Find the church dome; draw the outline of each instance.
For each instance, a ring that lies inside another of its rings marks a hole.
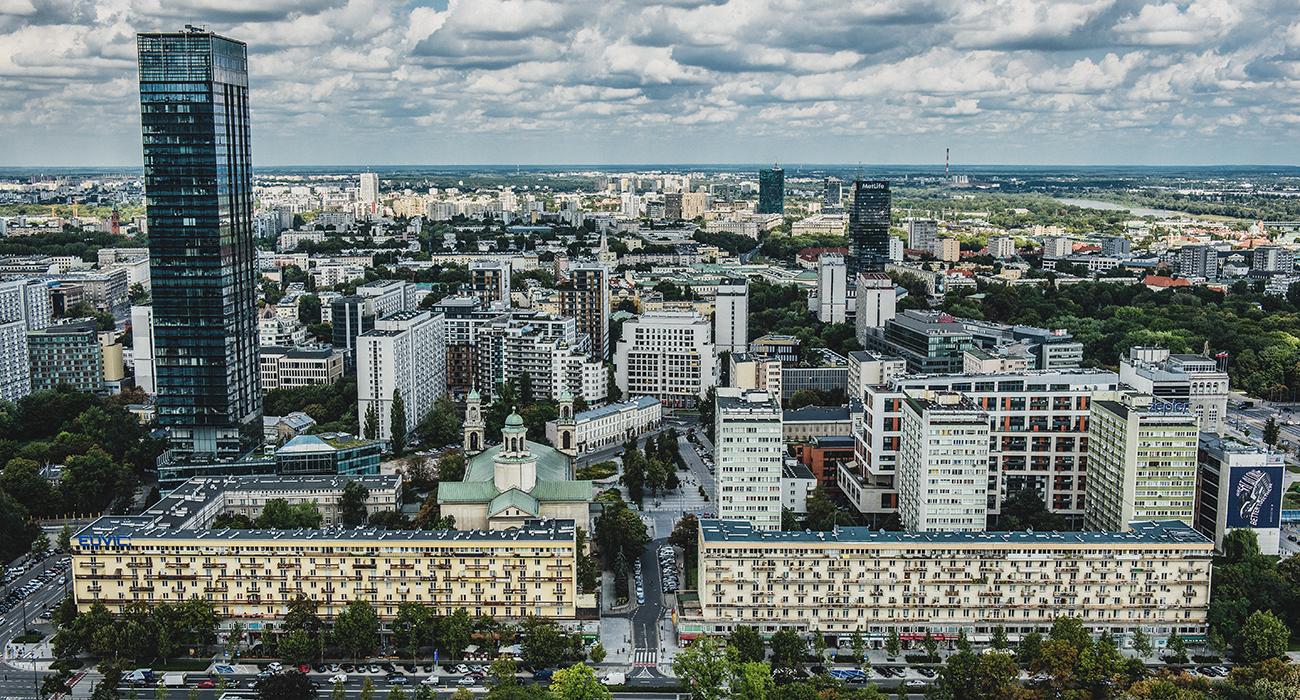
[[[510,427],[524,427],[524,422],[521,416],[514,412],[512,412],[507,418],[505,422],[505,426]]]

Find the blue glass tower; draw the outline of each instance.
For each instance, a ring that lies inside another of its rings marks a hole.
[[[262,404],[258,358],[255,255],[252,219],[253,208],[246,44],[188,27],[185,32],[137,34],[143,144],[157,372],[157,411],[160,424],[170,429],[174,451],[225,460],[243,456],[260,444]]]
[[[760,169],[759,174],[759,199],[756,214],[784,214],[784,173],[778,164],[771,169]]]
[[[891,218],[891,193],[888,181],[866,181],[859,178],[854,183],[853,200],[849,213],[848,241],[849,255],[846,260],[849,276],[853,280],[858,272],[881,272],[889,258],[889,230]]]

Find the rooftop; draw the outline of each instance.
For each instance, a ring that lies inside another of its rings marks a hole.
[[[787,479],[796,479],[815,480],[816,478],[810,468],[799,462],[789,462],[783,465],[782,472],[782,478]]]
[[[572,541],[575,535],[575,520],[540,519],[528,520],[518,529],[494,531],[485,530],[390,530],[380,527],[351,529],[333,528],[316,530],[198,529],[173,529],[155,525],[151,518],[138,516],[109,516],[100,518],[73,536],[74,547],[87,546],[78,544],[83,536],[130,538],[130,543],[119,549],[132,549],[140,540],[189,542],[194,540],[211,541],[216,548],[225,542],[278,542],[282,544],[294,541],[341,542],[390,543],[397,546],[414,546],[456,542]],[[118,547],[105,547],[105,551],[119,551]]]
[[[1130,532],[1035,532],[1031,530],[1003,532],[984,531],[974,532],[909,532],[874,530],[864,527],[837,527],[830,532],[788,531],[755,531],[748,521],[710,519],[699,520],[704,543],[717,542],[792,543],[880,543],[906,546],[911,545],[980,544],[991,542],[1002,542],[1056,548],[1066,545],[1137,545],[1146,544],[1189,545],[1211,551],[1213,542],[1180,521],[1136,521],[1129,524]]]
[[[626,402],[611,404],[575,414],[575,421],[594,420],[605,416],[617,414],[625,410],[638,410],[647,409],[656,404],[660,403],[658,398],[647,396],[640,396]]]
[[[186,481],[144,512],[143,517],[161,527],[176,528],[186,525],[194,515],[227,492],[272,492],[281,491],[288,494],[340,492],[349,481],[357,481],[372,491],[396,491],[400,489],[401,477],[395,474],[358,476],[326,475],[296,475],[292,476],[270,475],[207,477],[195,477]]]
[[[787,423],[808,422],[846,422],[850,420],[850,411],[848,407],[832,407],[809,406],[798,409],[783,411],[783,421]]]

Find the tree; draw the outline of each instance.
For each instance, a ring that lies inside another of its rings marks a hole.
[[[798,514],[791,509],[786,507],[782,507],[781,518],[781,529],[784,531],[799,531],[804,529],[800,522]]]
[[[365,415],[364,428],[364,437],[369,440],[373,440],[377,438],[379,426],[379,418],[375,401],[371,401],[368,405]]]
[[[1138,626],[1133,634],[1132,641],[1132,646],[1136,654],[1141,658],[1146,658],[1150,656],[1152,652],[1152,647],[1149,636],[1144,632],[1142,627]]]
[[[466,466],[464,455],[460,452],[457,452],[445,455],[438,461],[438,477],[441,481],[458,482],[463,480]]]
[[[1177,663],[1186,663],[1187,659],[1185,642],[1175,628],[1167,639],[1166,646]]]
[[[556,671],[552,677],[549,689],[551,695],[558,700],[608,700],[612,697],[609,689],[599,682],[593,669],[588,666],[580,664]],[[452,700],[457,700],[453,694]]]
[[[607,655],[607,653],[602,643],[599,642],[592,647],[589,653],[589,657],[592,663],[599,664],[603,662]]]
[[[865,661],[867,657],[865,655],[865,641],[863,638],[860,630],[855,630],[852,636],[852,643],[855,661]]]
[[[1017,661],[1023,664],[1029,664],[1036,660],[1041,653],[1043,644],[1041,635],[1037,631],[1023,635],[1017,647]]]
[[[358,481],[349,480],[343,489],[339,499],[339,516],[342,526],[354,528],[364,525],[368,516],[366,504],[370,494],[368,487]]]
[[[994,650],[1002,651],[1009,649],[1010,645],[1005,626],[998,624],[992,629],[991,646]]]
[[[901,652],[901,639],[896,627],[890,626],[885,645],[886,652],[888,657],[897,657]]]
[[[6,464],[0,478],[0,487],[15,499],[34,515],[54,515],[59,507],[57,494],[52,490],[48,481],[39,474],[40,464],[32,460],[19,458],[13,458]]]
[[[65,552],[69,551],[71,548],[71,539],[73,532],[70,526],[65,524],[58,535],[57,541],[57,545],[59,549]]]
[[[468,688],[462,687],[458,687],[457,690],[452,693],[450,700],[474,700],[474,695]]]
[[[1287,650],[1287,642],[1291,632],[1271,611],[1254,611],[1246,621],[1238,635],[1235,646],[1245,663],[1252,664],[1268,659],[1281,657]]]
[[[773,664],[778,667],[789,668],[793,669],[802,666],[805,647],[804,642],[795,630],[783,629],[776,632],[771,638],[772,658]]]
[[[349,602],[347,606],[336,618],[333,629],[334,641],[352,656],[359,656],[372,652],[376,645],[376,638],[379,628],[379,620],[372,606],[366,601],[359,598]]]
[[[419,602],[407,601],[399,605],[397,615],[392,624],[392,629],[399,647],[408,649],[414,654],[423,642],[430,640],[434,624],[433,614],[431,609]]]
[[[254,525],[252,520],[246,515],[242,513],[237,513],[228,511],[220,514],[214,519],[212,529],[252,529]]]
[[[519,680],[517,675],[518,671],[516,664],[513,660],[503,656],[499,658],[490,665],[488,669],[487,675],[495,681],[496,687],[505,687],[519,685]]]
[[[298,629],[280,637],[277,649],[279,656],[292,664],[302,664],[311,658],[314,654],[315,646],[304,630]]]
[[[263,679],[258,687],[258,699],[263,700],[307,700],[316,697],[316,692],[306,674],[297,673],[278,673]]]
[[[972,647],[964,627],[959,630],[958,638],[955,643],[956,648],[960,651],[965,652],[972,652]]]
[[[521,658],[526,665],[536,668],[544,668],[556,666],[563,657],[563,635],[553,621],[535,616],[528,616],[520,625],[522,637],[521,644]]]
[[[1088,631],[1083,625],[1082,617],[1062,616],[1054,620],[1049,636],[1052,640],[1065,642],[1080,652],[1092,643]]]
[[[822,487],[818,485],[806,498],[807,514],[805,521],[807,528],[816,531],[829,531],[833,529],[837,521],[838,509],[829,498]]]
[[[442,629],[441,646],[453,656],[459,656],[470,643],[472,629],[468,614],[465,608],[457,608],[450,617],[445,618]]]
[[[290,505],[285,499],[276,498],[268,500],[263,508],[263,512],[253,521],[255,526],[260,529],[317,529],[321,525],[323,518],[315,501],[298,503]]]
[[[731,634],[727,645],[735,651],[738,661],[742,663],[749,662],[762,662],[766,655],[763,638],[757,627],[738,625]]]
[[[1280,435],[1280,431],[1275,419],[1270,416],[1266,421],[1263,430],[1263,439],[1265,443],[1271,446],[1276,446]]]
[[[37,526],[29,520],[26,509],[7,493],[0,492],[0,557],[5,561],[11,561],[28,551],[37,533]]]
[[[676,655],[672,664],[674,674],[681,684],[690,690],[688,694],[691,700],[721,700],[725,697],[725,688],[730,672],[731,665],[728,660],[726,648],[718,639],[707,636],[699,636],[687,648]]]
[[[1256,561],[1262,556],[1256,531],[1250,528],[1238,528],[1230,530],[1225,536],[1222,548],[1224,556],[1229,564],[1237,564]]]
[[[40,531],[33,540],[30,549],[30,553],[33,558],[42,558],[50,551],[50,541],[47,534],[42,531]]]
[[[386,700],[406,700],[406,692],[399,686],[394,684],[391,687],[386,697]]]
[[[1048,510],[1038,490],[1031,487],[1026,487],[1003,499],[998,524],[999,528],[1006,531],[1033,529],[1039,531],[1062,531],[1068,529],[1063,516]]]
[[[766,663],[752,662],[744,662],[737,666],[730,688],[730,697],[736,700],[767,700],[774,688],[774,684],[770,665]]]
[[[371,678],[368,676],[363,679],[362,687],[359,694],[360,700],[373,700],[376,690],[375,686]]]
[[[519,382],[519,397],[521,405],[525,406],[529,406],[534,403],[532,379],[529,371],[525,371],[520,375]]]
[[[440,448],[460,441],[460,417],[455,405],[448,394],[441,394],[425,414],[416,429],[425,445],[431,448]]]
[[[346,688],[341,680],[335,680],[331,693],[331,700],[346,700]]]
[[[390,414],[390,436],[393,453],[398,456],[404,453],[406,447],[407,421],[404,401],[399,390],[395,388],[393,393],[392,408]]]
[[[937,658],[939,641],[932,635],[931,631],[927,628],[924,638],[922,640],[922,645],[931,659]]]

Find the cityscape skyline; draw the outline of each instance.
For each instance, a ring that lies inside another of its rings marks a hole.
[[[813,4],[782,17],[753,3],[582,7],[537,1],[457,0],[439,8],[387,2],[214,9],[203,5],[48,7],[25,3],[0,17],[0,69],[9,81],[0,118],[13,139],[0,166],[133,166],[140,161],[133,144],[140,118],[130,94],[135,79],[130,40],[135,31],[179,31],[186,21],[247,42],[257,57],[250,80],[256,165],[385,164],[740,162],[863,160],[886,164],[942,162],[942,149],[952,147],[955,163],[1058,164],[1202,164],[1294,162],[1294,122],[1284,107],[1294,100],[1287,50],[1300,34],[1271,18],[1272,10],[1194,2],[1185,7],[1145,2],[1104,2],[1078,6],[968,2],[944,7],[864,6],[848,14]]]

